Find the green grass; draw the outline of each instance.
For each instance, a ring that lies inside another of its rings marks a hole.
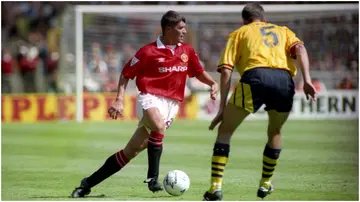
[[[108,122],[100,123],[89,122],[81,124],[55,122],[53,123],[23,124],[2,124],[2,200],[70,200],[69,195],[82,178],[94,172],[105,160],[109,155],[123,148],[136,126],[136,122]],[[275,191],[265,200],[358,200],[358,120],[351,121],[289,121],[283,131],[283,149],[274,177]],[[146,177],[147,167],[147,157],[146,152],[142,153],[121,171],[94,188],[89,197],[82,200],[201,200],[203,192],[209,187],[210,175],[210,162],[213,144],[215,139],[215,133],[206,130],[208,122],[196,121],[175,121],[166,135],[161,165],[161,180],[166,172],[173,169],[180,169],[185,171],[191,179],[191,188],[181,197],[172,197],[164,192],[155,194],[150,193],[143,181]],[[223,186],[224,200],[261,200],[256,197],[257,186],[261,175],[263,147],[266,140],[266,122],[245,121],[243,125],[238,129],[232,139],[230,159],[225,171]]]

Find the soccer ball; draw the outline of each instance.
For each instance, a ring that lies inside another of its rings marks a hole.
[[[169,171],[166,175],[163,182],[166,192],[173,196],[179,196],[189,189],[190,184],[190,180],[187,174],[184,172],[180,170],[171,170],[173,171]]]

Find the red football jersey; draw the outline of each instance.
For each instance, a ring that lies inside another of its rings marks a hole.
[[[122,73],[126,78],[133,79],[136,77],[136,83],[138,90],[142,93],[147,93],[164,97],[179,101],[184,100],[184,93],[187,75],[191,77],[197,76],[205,70],[201,65],[195,51],[191,45],[183,43],[178,43],[176,47],[173,49],[167,47],[158,39],[156,41],[141,48],[129,62],[124,66]]]

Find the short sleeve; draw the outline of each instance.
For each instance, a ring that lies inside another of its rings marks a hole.
[[[143,65],[145,61],[145,54],[143,50],[144,49],[140,49],[126,64],[122,71],[122,73],[126,78],[133,79],[136,77],[139,71]]]
[[[220,73],[222,68],[226,68],[232,70],[233,70],[234,67],[237,60],[240,57],[239,52],[240,54],[239,47],[240,34],[239,32],[235,32],[231,34],[230,34],[227,41],[226,46],[222,53],[218,64],[218,69],[216,70]]]
[[[289,28],[285,27],[286,35],[286,49],[289,53],[291,49],[294,45],[299,44],[303,44],[303,43],[300,39],[296,37],[295,33],[290,30]]]
[[[204,67],[201,65],[198,57],[194,49],[191,47],[189,54],[189,66],[188,75],[191,79],[191,77],[195,77],[199,75],[204,71]]]

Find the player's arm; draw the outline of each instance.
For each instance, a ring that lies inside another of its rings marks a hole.
[[[190,62],[189,68],[190,66],[189,73],[189,77],[194,77],[198,79],[201,82],[211,87],[210,94],[211,99],[215,100],[218,93],[218,85],[214,79],[206,72],[200,63],[197,55],[194,49],[191,49],[190,52],[190,59],[189,64]]]
[[[135,56],[128,61],[124,67],[120,76],[118,85],[118,89],[117,93],[116,100],[123,100],[124,98],[126,87],[128,83],[129,79],[133,79],[136,77],[139,70],[143,62],[142,60],[143,56],[142,50],[140,49],[135,55]]]
[[[225,48],[221,56],[219,62],[218,69],[217,71],[221,73],[220,86],[221,101],[220,103],[219,112],[223,112],[225,108],[227,101],[228,94],[230,89],[231,79],[231,75],[234,67],[239,57],[240,59],[239,42],[238,44],[239,33],[235,32],[230,35]]]
[[[198,80],[205,84],[206,84],[211,87],[210,91],[210,95],[211,99],[215,100],[217,96],[219,87],[215,80],[205,71],[204,70],[201,74],[196,77]]]
[[[308,100],[310,95],[314,101],[316,98],[316,90],[312,83],[312,80],[310,74],[309,60],[306,48],[305,47],[303,44],[297,44],[290,50],[293,52],[295,52],[295,63],[297,67],[301,69],[302,74],[304,83],[304,92],[306,96],[306,97]]]
[[[298,68],[300,68],[301,72],[302,72],[303,80],[307,82],[311,82],[310,70],[309,64],[309,60],[307,51],[304,45],[302,44],[295,44],[291,49],[291,54],[293,58],[294,60],[295,58],[295,63]]]
[[[287,29],[287,48],[290,53],[291,57],[295,60],[295,63],[296,67],[300,68],[303,77],[304,85],[304,92],[307,98],[308,99],[309,94],[314,100],[316,97],[316,91],[313,85],[312,84],[312,80],[310,74],[309,59],[307,51],[302,41],[299,40],[291,30]]]
[[[127,84],[129,79],[125,76],[126,75],[121,74],[120,75],[118,86],[117,93],[115,101],[108,110],[108,113],[111,118],[116,120],[123,112],[124,106],[124,97]]]
[[[230,80],[232,72],[232,70],[228,68],[221,68],[220,71],[221,71],[220,88],[221,97],[219,109],[217,114],[215,117],[212,121],[209,127],[209,130],[213,130],[216,126],[216,125],[222,121],[223,115],[224,110],[226,105],[228,93],[229,93],[230,85],[231,81]]]
[[[213,80],[213,78],[205,71],[204,71],[197,76],[196,77],[197,79],[203,83],[208,85],[209,86],[215,85],[217,84],[215,80]]]
[[[108,112],[110,116],[114,119],[116,119],[123,113],[124,105],[124,98],[126,89],[129,79],[133,79],[136,77],[139,70],[140,69],[143,62],[142,60],[143,56],[143,55],[141,48],[132,59],[126,64],[121,73],[119,79],[117,93],[115,103],[109,108]]]
[[[300,68],[304,79],[304,81],[311,81],[311,80],[309,72],[309,60],[307,52],[305,47],[300,39],[296,37],[295,33],[286,27],[284,27],[284,28],[286,32],[286,48],[290,55],[295,61],[295,65],[299,68]]]
[[[238,39],[240,41],[239,32],[233,32],[229,37],[225,48],[221,56],[219,61],[218,70],[221,74],[220,85],[220,91],[221,97],[219,109],[217,114],[213,120],[212,121],[209,127],[209,130],[213,130],[216,126],[217,124],[221,122],[223,118],[223,114],[227,101],[228,94],[230,89],[231,77],[232,72],[235,65],[240,55]]]
[[[123,101],[124,99],[124,97],[126,89],[129,79],[130,78],[128,78],[122,74],[120,74],[120,76],[118,86],[116,98],[116,101],[119,100]]]
[[[220,101],[219,112],[223,112],[223,111],[225,108],[229,91],[230,90],[231,78],[232,70],[228,68],[222,68],[221,70],[220,87],[220,93],[221,99]]]

